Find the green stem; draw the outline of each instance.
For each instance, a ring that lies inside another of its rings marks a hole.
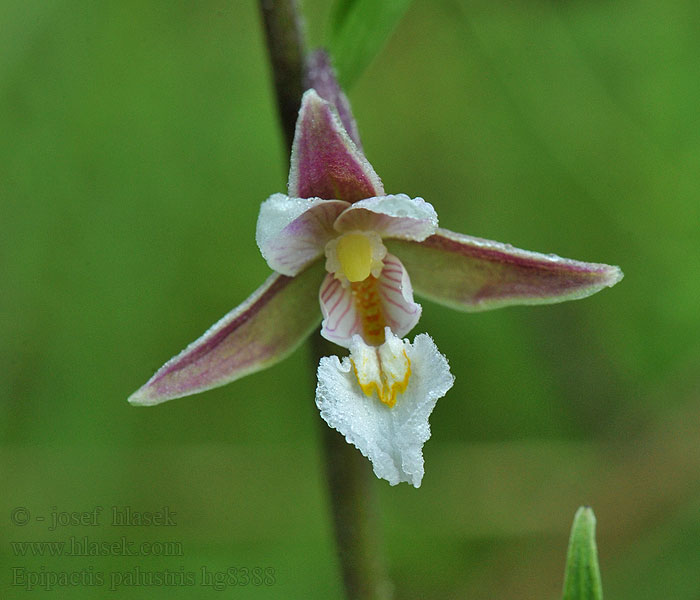
[[[322,440],[326,455],[326,469],[340,564],[348,600],[389,600],[392,596],[392,585],[386,574],[382,551],[379,517],[374,489],[376,480],[372,472],[370,463],[355,447],[346,442],[343,436],[320,420]],[[312,357],[314,369],[322,356],[338,354],[338,347],[325,340],[318,331],[312,338]]]
[[[319,418],[326,457],[327,478],[340,564],[348,600],[388,600],[391,596],[392,585],[385,574],[379,537],[380,528],[374,495],[374,478],[368,461],[336,431],[331,429]],[[305,47],[301,21],[296,0],[259,0],[265,29],[267,45],[272,66],[274,82],[282,128],[287,142],[287,148],[291,150],[304,83]],[[318,331],[312,337],[312,369],[315,374],[320,357],[338,353],[339,348],[323,339]]]
[[[259,4],[263,20],[268,51],[271,63],[279,113],[288,151],[291,151],[297,117],[303,91],[305,48],[302,22],[298,8],[297,0],[260,0]]]

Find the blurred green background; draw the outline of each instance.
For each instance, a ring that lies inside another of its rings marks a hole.
[[[25,598],[28,571],[103,573],[105,583],[34,591],[33,597],[219,598],[341,598],[319,448],[320,419],[313,401],[314,379],[306,346],[275,368],[205,394],[147,409],[132,408],[125,399],[164,362],[255,289],[269,272],[253,240],[258,206],[268,195],[285,189],[287,167],[256,4],[253,0],[83,2],[67,0],[0,0],[0,370],[2,598]],[[426,475],[421,490],[377,482],[389,566],[399,598],[554,599],[560,595],[568,531],[576,508],[586,502],[596,509],[603,586],[609,598],[697,600],[700,588],[700,310],[700,111],[700,5],[693,0],[515,0],[416,0],[383,51],[350,92],[367,156],[390,191],[422,196],[435,205],[446,228],[583,260],[620,264],[627,277],[615,288],[575,303],[460,315],[426,301],[418,332],[427,330],[450,360],[457,383],[432,414],[432,438],[425,447]],[[20,556],[10,542],[70,540],[180,542],[182,556]],[[201,567],[210,572],[259,567],[274,569],[274,585],[239,585],[222,592],[201,585]],[[176,512],[176,526],[116,528],[109,525],[111,506]],[[109,592],[110,578],[136,572],[196,572],[195,586],[132,586]],[[99,525],[50,528],[51,512],[81,512],[105,507]],[[325,1],[305,1],[310,41],[322,42],[329,12]],[[29,524],[13,525],[11,510],[28,508]]]

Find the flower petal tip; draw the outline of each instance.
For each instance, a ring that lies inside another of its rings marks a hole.
[[[325,199],[336,199],[350,202],[385,194],[379,177],[344,127],[334,107],[318,95],[313,88],[304,93],[298,117],[292,149],[288,185],[288,196],[303,198],[319,197]]]
[[[160,399],[152,397],[149,393],[148,385],[145,385],[128,397],[127,402],[133,406],[151,406],[156,405],[166,400],[167,399]]]
[[[605,284],[608,287],[612,287],[618,283],[624,278],[624,274],[620,267],[614,266],[606,265],[607,269]]]
[[[203,392],[217,385],[213,385],[208,387],[193,387],[188,389],[186,385],[184,386],[178,384],[178,379],[177,368],[171,369],[171,367],[184,352],[172,358],[155,373],[146,383],[127,398],[128,403],[133,406],[142,407],[155,406],[171,400]]]

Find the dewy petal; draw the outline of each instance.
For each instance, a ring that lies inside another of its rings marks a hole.
[[[622,279],[623,274],[619,267],[595,263],[589,263],[518,249],[506,244],[472,237],[439,228],[437,233],[420,243],[401,241],[387,241],[387,247],[401,257],[410,274],[412,283],[417,293],[444,305],[464,311],[478,311],[513,305],[554,303],[585,297],[612,286]]]
[[[309,89],[304,94],[297,122],[292,150],[288,187],[288,196],[304,198],[317,197],[327,199],[338,199],[350,202],[385,194],[380,179],[362,153],[349,136],[332,106],[318,95],[315,90]]]
[[[341,346],[348,348],[353,335],[361,334],[362,328],[361,316],[357,309],[350,285],[343,286],[340,280],[329,273],[324,279],[319,292],[319,300],[323,317],[321,328],[321,336]]]
[[[323,254],[326,243],[338,234],[333,228],[333,224],[339,214],[349,206],[347,202],[336,200],[294,198],[279,194],[274,194],[261,205],[256,232],[256,240],[261,252],[271,269],[288,276],[294,276]]]
[[[319,318],[318,311],[309,309],[316,301],[318,287],[323,273],[322,263],[318,263],[294,278],[274,274],[242,304],[225,316],[197,340],[159,369],[149,381],[129,398],[129,402],[136,405],[152,405],[220,386],[272,365],[289,355],[309,334],[317,325]]]
[[[376,475],[394,485],[406,481],[419,488],[424,472],[422,446],[430,437],[429,417],[437,401],[452,387],[454,379],[450,372],[447,360],[437,349],[431,338],[425,334],[419,334],[412,345],[407,341],[402,342],[411,364],[411,377],[404,393],[399,394],[395,405],[391,408],[379,401],[375,395],[369,396],[364,394],[360,387],[349,356],[341,361],[335,356],[321,358],[318,370],[318,382],[316,392],[316,403],[324,420],[333,428],[343,434],[348,442],[356,446],[372,463]]]
[[[437,231],[438,221],[437,213],[431,204],[420,198],[413,199],[403,194],[398,194],[364,199],[353,204],[346,211],[341,214],[335,223],[335,229],[340,232],[356,230],[365,231],[375,231],[383,237],[387,237],[418,241],[422,241]]]
[[[402,337],[412,330],[420,318],[422,308],[420,304],[414,302],[412,285],[407,270],[398,258],[388,253],[384,259],[384,267],[379,278],[379,292],[386,323],[397,336]]]
[[[376,281],[376,299],[381,308],[383,324],[389,326],[396,335],[404,336],[417,324],[423,307],[413,301],[413,292],[409,276],[405,268],[395,256],[388,254],[384,258],[384,266],[379,277]],[[358,306],[351,285],[343,285],[340,280],[329,273],[324,280],[319,293],[319,299],[323,316],[321,335],[327,339],[348,349],[355,334],[363,336],[363,312]]]

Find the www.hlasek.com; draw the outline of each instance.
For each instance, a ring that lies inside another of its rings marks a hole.
[[[271,586],[277,584],[275,568],[269,567],[230,567],[224,570],[213,570],[203,565],[198,571],[188,571],[182,566],[177,570],[168,569],[157,571],[145,570],[137,566],[130,570],[105,572],[94,570],[92,566],[85,569],[70,571],[54,571],[42,566],[37,570],[30,570],[24,567],[12,567],[12,586],[21,587],[28,591],[39,590],[52,591],[59,588],[76,587],[109,587],[110,592],[129,587],[191,587],[197,585],[219,591],[232,587],[252,587]]]
[[[14,556],[66,556],[70,557],[111,556],[184,556],[183,545],[181,541],[151,541],[135,542],[122,535],[118,540],[112,541],[96,540],[86,536],[69,536],[67,540],[53,541],[14,541],[10,543]]]

